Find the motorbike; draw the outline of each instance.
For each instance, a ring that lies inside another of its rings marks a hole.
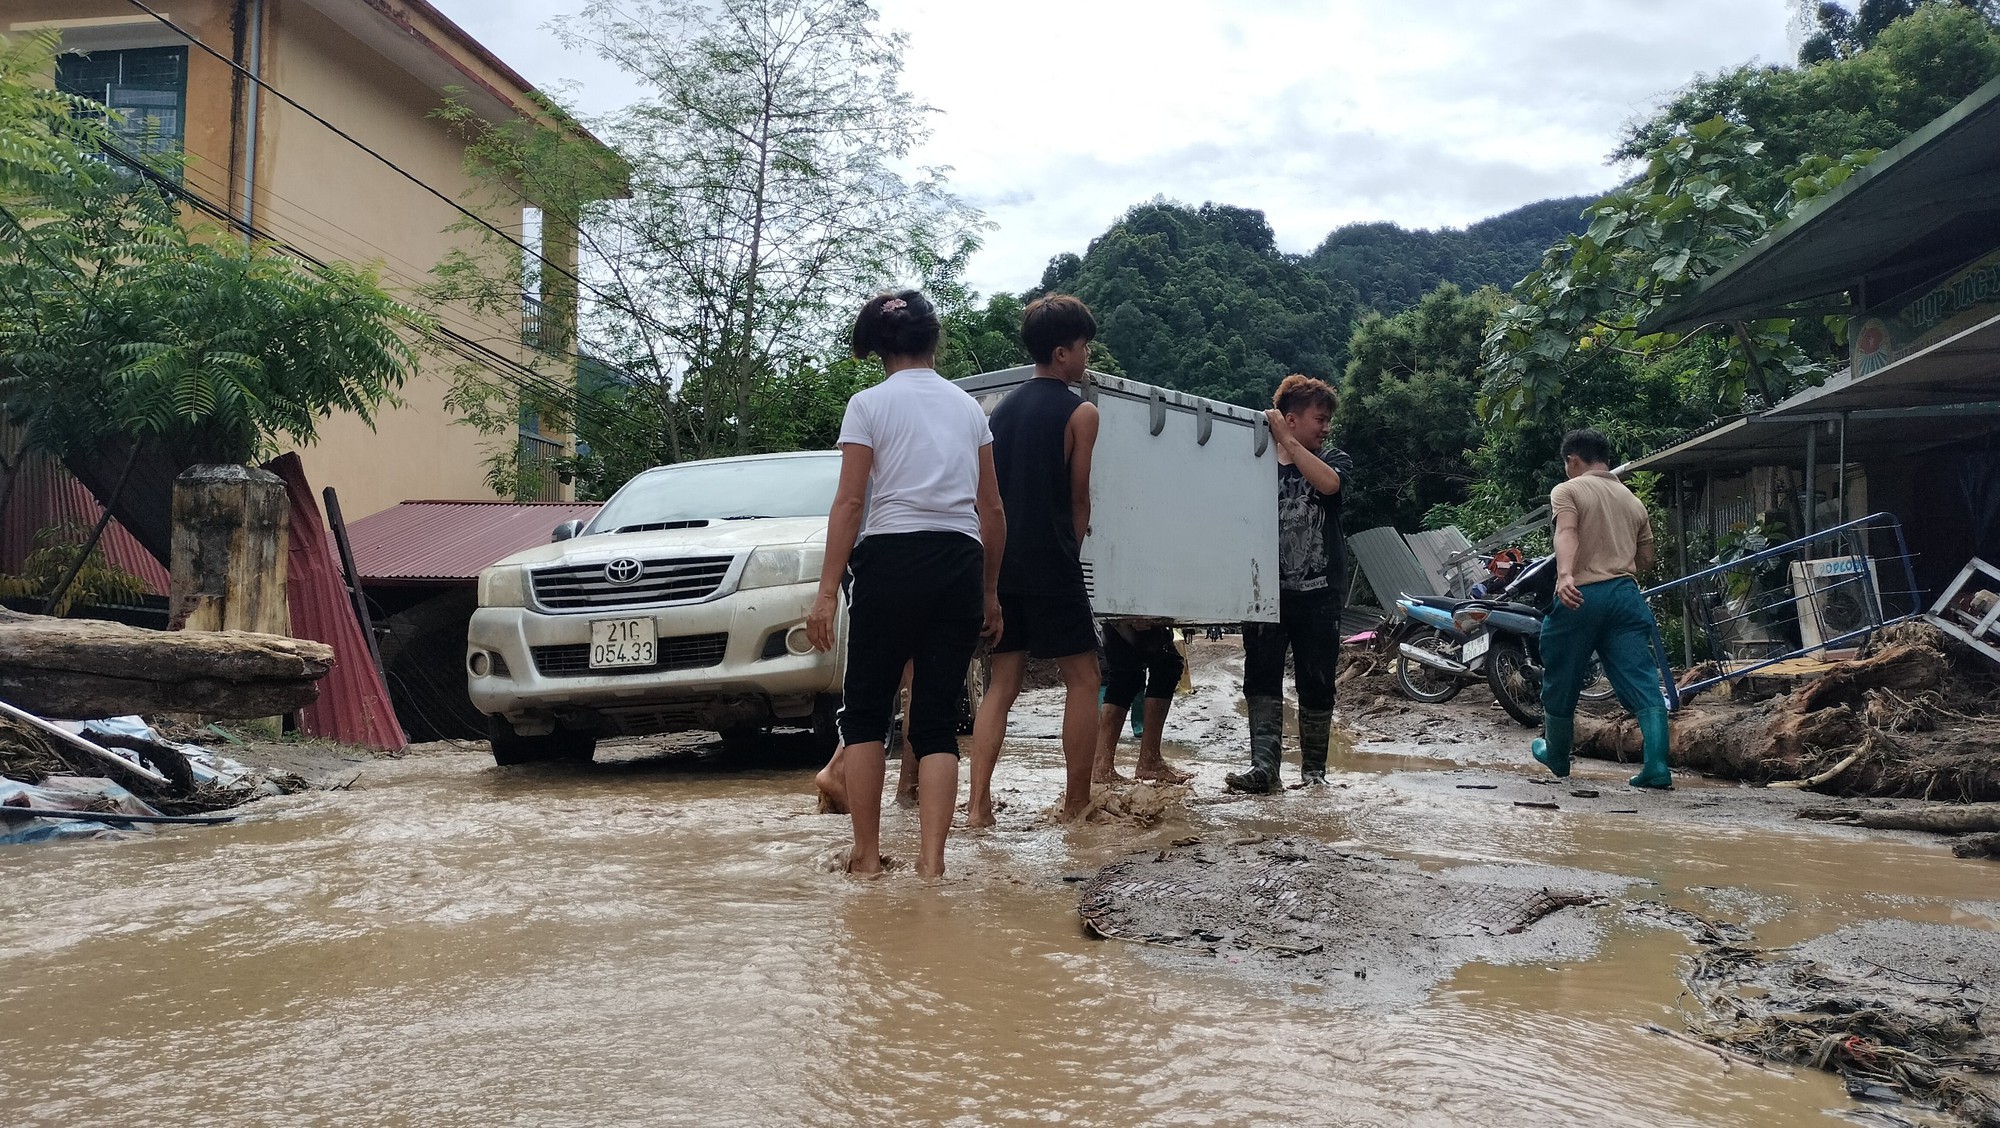
[[[1391,638],[1397,649],[1396,679],[1400,690],[1413,700],[1429,703],[1449,702],[1467,683],[1485,681],[1504,710],[1519,723],[1536,729],[1542,726],[1540,633],[1542,620],[1554,598],[1555,562],[1552,555],[1532,562],[1492,598],[1402,595],[1395,601],[1402,618]],[[1609,697],[1613,691],[1592,658],[1582,696],[1594,700]]]

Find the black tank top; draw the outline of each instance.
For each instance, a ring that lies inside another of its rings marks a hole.
[[[1083,587],[1078,535],[1074,529],[1069,466],[1064,443],[1067,422],[1082,400],[1060,379],[1036,377],[1010,392],[990,417],[996,475],[1008,525],[999,589],[1016,593],[1066,591]]]

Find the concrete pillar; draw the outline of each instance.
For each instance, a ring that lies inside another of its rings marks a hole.
[[[270,472],[243,465],[192,466],[174,481],[171,558],[170,625],[173,629],[241,630],[290,635],[287,583],[289,505],[283,481]]]

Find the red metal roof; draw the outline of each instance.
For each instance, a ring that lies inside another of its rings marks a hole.
[[[599,502],[408,501],[349,523],[348,534],[357,569],[364,582],[417,585],[470,583],[489,564],[514,552],[550,542],[552,529],[571,519],[589,520],[598,510]]]

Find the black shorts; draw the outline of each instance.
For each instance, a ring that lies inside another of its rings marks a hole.
[[[909,711],[909,746],[919,758],[941,752],[956,755],[959,701],[983,620],[983,555],[979,541],[960,533],[931,531],[868,536],[855,546],[849,563],[852,577],[843,706],[839,724],[843,741],[850,745],[884,741],[906,664],[914,664]]]
[[[1116,622],[1106,622],[1101,660],[1104,703],[1122,709],[1130,709],[1142,694],[1148,699],[1169,700],[1174,696],[1183,673],[1184,662],[1176,645],[1172,629],[1165,626],[1131,628]]]
[[[1095,652],[1099,644],[1087,592],[1080,584],[1069,591],[1003,592],[999,594],[1003,620],[1003,634],[993,653],[1026,651],[1031,658],[1050,659]]]

